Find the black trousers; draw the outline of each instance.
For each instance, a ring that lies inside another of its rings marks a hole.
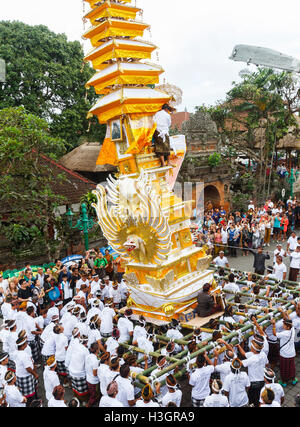
[[[252,403],[255,407],[259,407],[260,393],[265,384],[264,381],[259,381],[255,382],[251,382],[251,384],[248,392],[249,402],[250,406]]]
[[[265,273],[265,269],[256,269],[255,267],[255,273],[259,275],[262,275],[262,277]]]

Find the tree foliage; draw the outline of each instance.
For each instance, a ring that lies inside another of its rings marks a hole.
[[[298,109],[300,99],[299,99],[296,82],[290,73],[285,72],[279,73],[269,69],[259,69],[258,71],[249,75],[245,75],[241,83],[237,83],[233,82],[233,87],[227,94],[226,100],[208,109],[213,119],[217,124],[223,138],[224,143],[236,149],[240,152],[259,163],[264,163],[268,161],[268,156],[261,157],[257,151],[256,146],[260,139],[258,131],[263,129],[263,139],[265,154],[274,148],[274,144],[287,133],[291,126],[296,126],[296,123],[294,114]]]
[[[222,138],[224,154],[234,152],[238,155],[244,155],[257,164],[257,187],[261,192],[262,199],[269,193],[271,177],[268,184],[266,175],[267,167],[276,151],[279,140],[287,134],[293,128],[298,132],[297,122],[294,114],[299,111],[300,101],[300,94],[298,82],[290,73],[258,68],[256,72],[244,75],[240,83],[233,82],[233,87],[227,94],[225,101],[219,102],[214,106],[206,108],[217,125]]]
[[[58,206],[64,205],[66,201],[64,197],[56,193],[55,189],[58,184],[66,182],[66,176],[56,172],[48,166],[50,161],[46,161],[46,155],[56,159],[62,155],[65,149],[63,141],[50,135],[46,121],[26,112],[23,107],[15,108],[0,109],[0,207],[0,234],[5,236],[9,241],[13,250],[30,249],[41,247],[45,248],[49,260],[68,243],[69,231],[65,225],[62,217],[56,214]],[[56,236],[52,236],[52,229],[56,229]]]
[[[0,108],[24,106],[27,111],[47,121],[52,135],[64,139],[68,144],[69,149],[76,146],[79,139],[83,137],[87,140],[99,141],[104,138],[105,127],[99,125],[94,118],[89,122],[86,118],[87,112],[95,101],[96,97],[94,90],[86,91],[85,84],[94,73],[91,67],[83,62],[83,51],[79,41],[69,42],[65,34],[56,34],[52,32],[45,26],[30,26],[20,22],[0,21],[0,57],[6,61],[7,69],[7,82],[0,85]]]

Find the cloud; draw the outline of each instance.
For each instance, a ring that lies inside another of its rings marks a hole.
[[[242,2],[238,0],[213,0],[206,2],[195,0],[184,1],[180,0],[137,0],[137,5],[144,9],[144,20],[151,25],[151,39],[159,48],[159,60],[165,71],[163,78],[170,83],[178,85],[184,92],[182,109],[186,106],[191,112],[197,104],[212,104],[219,100],[224,99],[233,81],[239,79],[238,73],[246,64],[231,62],[229,58],[235,44],[249,44],[268,47],[300,58],[299,39],[299,29],[300,4],[299,0],[286,0],[283,5],[282,0]],[[70,40],[80,40],[84,31],[82,19],[83,7],[81,0],[53,0],[49,2],[33,0],[16,0],[12,2],[7,2],[1,12],[1,20],[19,20],[31,25],[44,24],[53,31],[66,34]],[[88,44],[84,43],[85,50],[89,50]],[[86,11],[90,8],[86,2]],[[146,38],[150,37],[146,31]]]

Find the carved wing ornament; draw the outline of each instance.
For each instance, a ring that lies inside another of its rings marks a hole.
[[[106,190],[103,186],[98,185],[94,193],[97,197],[97,204],[93,205],[97,214],[98,222],[102,229],[104,235],[113,249],[129,261],[134,261],[140,263],[152,263],[157,264],[164,260],[171,249],[171,235],[169,227],[168,218],[164,215],[160,206],[160,198],[150,186],[145,173],[142,173],[138,179],[126,178],[115,180],[110,176]],[[107,207],[110,202],[110,208]]]

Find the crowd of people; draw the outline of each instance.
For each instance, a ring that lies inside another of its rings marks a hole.
[[[296,352],[299,348],[300,317],[299,286],[288,288],[287,271],[282,261],[285,256],[291,256],[289,279],[296,283],[299,271],[300,245],[295,231],[298,223],[297,202],[291,200],[286,211],[281,206],[268,201],[263,208],[256,208],[251,202],[246,213],[227,214],[223,209],[207,209],[201,233],[207,239],[205,244],[215,252],[215,284],[207,283],[199,293],[196,314],[202,318],[226,309],[219,319],[212,319],[202,328],[196,328],[189,334],[184,333],[179,322],[174,319],[168,325],[156,326],[147,322],[143,316],[135,316],[127,306],[128,288],[124,279],[125,263],[119,255],[115,260],[107,249],[104,256],[100,251],[90,250],[80,262],[67,266],[58,259],[50,269],[38,268],[35,273],[28,262],[18,276],[6,280],[0,275],[0,296],[2,323],[0,334],[0,405],[4,407],[78,407],[178,407],[182,406],[207,407],[238,407],[245,406],[278,407],[284,404],[285,388],[290,381],[295,386],[298,382],[296,375]],[[225,251],[230,250],[237,234],[239,238],[238,244],[233,244],[234,249],[250,251],[254,254],[254,273],[231,272]],[[273,255],[273,265],[265,271],[265,261],[272,258],[263,249],[272,237],[278,244]],[[243,229],[264,228],[257,246],[254,239],[244,241]],[[287,230],[276,231],[276,217],[285,218],[291,209],[296,221],[287,223]],[[168,368],[176,358],[185,357],[185,374],[177,378],[180,367]],[[221,293],[222,308],[213,290],[217,286]],[[182,383],[190,391],[189,398],[181,392]],[[150,379],[146,385],[141,378],[145,379],[145,371]],[[260,317],[267,314],[271,317],[261,322]],[[296,395],[295,405],[300,406],[300,398]],[[286,249],[280,245],[286,238]],[[246,326],[245,333],[237,332]]]
[[[255,250],[261,247],[269,247],[271,242],[282,244],[287,241],[293,231],[300,227],[300,202],[295,198],[289,198],[286,203],[280,201],[275,203],[271,200],[267,200],[264,205],[256,206],[251,200],[245,211],[241,211],[227,212],[222,206],[219,208],[214,208],[210,201],[207,203],[203,219],[200,224],[194,224],[193,236],[196,243],[201,246],[206,245],[210,253],[216,256],[222,251],[227,251],[228,255],[232,257],[237,257],[237,251],[241,251],[242,256],[246,256],[250,254],[251,250]]]

